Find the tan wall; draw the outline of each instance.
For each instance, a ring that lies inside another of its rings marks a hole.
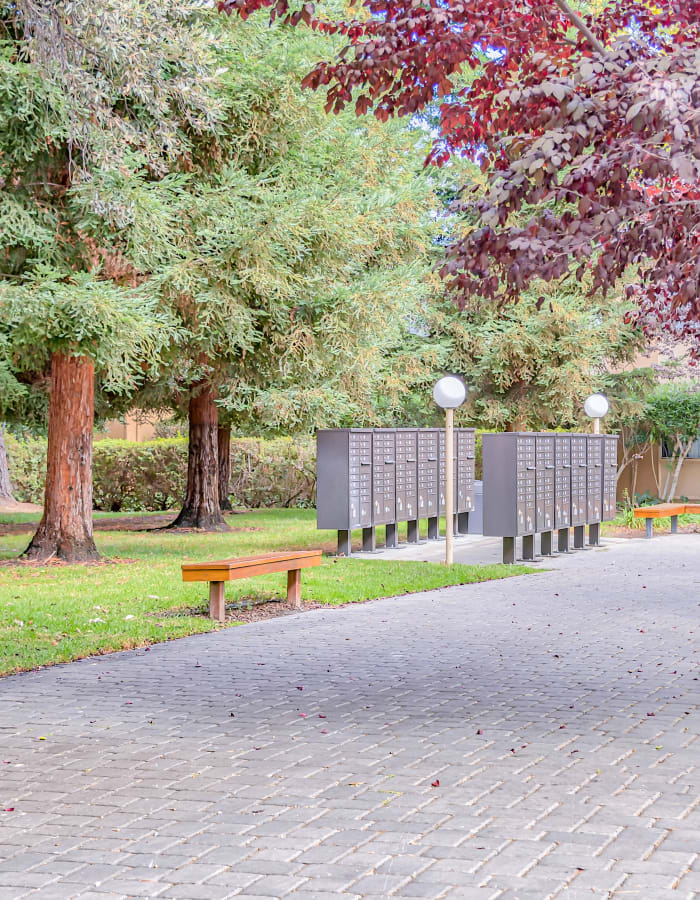
[[[124,421],[118,420],[112,420],[107,422],[102,432],[95,437],[101,437],[134,441],[144,441],[153,439],[156,435],[155,424],[140,417],[131,414],[125,417]]]
[[[664,486],[669,460],[661,460],[661,449],[659,445],[655,445],[639,463],[635,493],[642,493],[649,491],[653,496],[658,496],[659,492],[653,472],[658,474],[662,491]],[[676,492],[677,497],[685,496],[692,500],[700,500],[700,459],[688,459],[683,463]],[[631,481],[632,471],[630,466],[622,473],[618,485],[618,496],[620,497],[624,488],[631,492]],[[652,466],[652,453],[653,455],[653,469]]]

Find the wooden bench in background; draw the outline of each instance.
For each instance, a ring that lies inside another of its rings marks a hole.
[[[322,550],[303,550],[275,552],[262,555],[210,562],[182,564],[183,581],[188,582],[200,581],[209,582],[209,615],[222,623],[225,619],[225,582],[245,578],[277,572],[287,571],[287,604],[294,608],[301,607],[301,569],[321,565]]]
[[[677,533],[678,527],[678,516],[682,514],[700,514],[700,503],[680,502],[682,503],[664,503],[634,509],[633,513],[635,518],[644,518],[646,522],[646,536],[648,539],[653,537],[653,527],[654,519],[670,517],[671,521],[671,533]]]

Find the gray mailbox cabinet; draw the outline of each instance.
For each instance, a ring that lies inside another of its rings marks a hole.
[[[501,536],[518,536],[534,534],[536,530],[536,438],[534,434],[513,432],[500,434],[483,434],[482,439],[484,501],[483,523],[484,535]]]
[[[608,521],[615,518],[617,510],[617,477],[618,455],[618,436],[604,435],[603,463],[603,521]]]
[[[372,429],[339,429],[335,430],[320,430],[317,434],[317,527],[323,529],[336,529],[344,531],[370,527],[372,523]]]

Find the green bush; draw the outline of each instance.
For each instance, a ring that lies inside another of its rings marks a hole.
[[[25,438],[19,439],[7,432],[5,436],[10,477],[13,489],[14,498],[18,501],[39,504],[43,504],[46,466],[46,439]]]
[[[156,511],[178,507],[184,496],[187,466],[187,440],[183,438],[169,438],[143,442],[119,440],[98,440],[93,445],[93,501],[95,509],[111,511]],[[314,506],[315,501],[315,444],[312,438],[293,439],[281,438],[269,440],[234,437],[231,441],[231,478],[229,489],[232,505],[238,507]],[[17,439],[7,434],[8,461],[16,500],[42,504],[46,462],[46,441],[41,439]]]
[[[170,438],[143,442],[136,442],[112,439],[95,441],[93,451],[93,504],[95,509],[110,511],[139,511],[166,510],[178,505],[184,496],[187,467],[187,441],[183,438]]]

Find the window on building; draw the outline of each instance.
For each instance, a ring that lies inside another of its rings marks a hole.
[[[687,457],[689,459],[700,459],[700,436],[697,438],[692,445]],[[672,448],[664,442],[662,445],[662,450],[661,454],[662,458],[672,458]]]

